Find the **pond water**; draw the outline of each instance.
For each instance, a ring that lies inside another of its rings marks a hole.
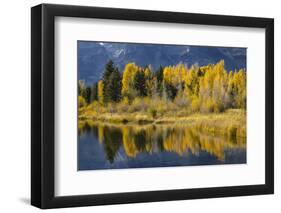
[[[220,136],[204,134],[200,132],[195,128],[191,128],[183,125],[107,125],[101,123],[90,125],[87,124],[79,128],[78,135],[78,170],[116,169],[127,168],[141,168],[158,167],[181,166],[204,165],[231,164],[241,164],[246,163],[246,139],[233,137],[231,138]]]

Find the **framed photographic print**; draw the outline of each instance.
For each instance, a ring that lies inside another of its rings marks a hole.
[[[191,199],[266,194],[272,194],[274,189],[274,20],[267,18],[260,18],[137,10],[42,4],[31,8],[31,65],[32,87],[31,194],[31,204],[40,208],[51,208]]]

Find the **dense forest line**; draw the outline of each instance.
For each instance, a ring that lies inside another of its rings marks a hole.
[[[224,61],[222,60],[215,64],[200,67],[196,65],[189,67],[187,65],[180,63],[174,66],[159,67],[155,72],[150,66],[141,67],[133,63],[126,64],[122,73],[119,69],[110,59],[105,67],[102,78],[99,82],[94,82],[92,86],[86,86],[84,80],[79,80],[78,85],[78,104],[80,109],[88,106],[109,108],[113,111],[112,106],[118,107],[125,112],[128,106],[135,106],[133,111],[150,111],[153,117],[157,116],[157,112],[159,107],[161,108],[161,104],[172,105],[169,109],[185,109],[190,113],[201,112],[199,113],[223,112],[228,109],[246,109],[246,69],[230,71],[226,71],[224,67]]]

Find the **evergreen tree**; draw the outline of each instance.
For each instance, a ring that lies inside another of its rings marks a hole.
[[[117,129],[105,127],[104,133],[105,132],[109,132],[109,134],[104,134],[104,150],[107,160],[111,163],[113,163],[117,153],[120,148],[120,147],[122,144],[122,133]]]
[[[91,101],[91,87],[87,86],[85,90],[85,96],[84,97],[87,103],[89,104]]]
[[[111,75],[114,71],[115,69],[114,64],[112,60],[110,60],[106,63],[105,68],[105,69],[103,73],[102,79],[104,87],[103,88],[104,102],[106,103],[111,101],[110,93],[109,89],[110,85],[109,84],[109,80]]]
[[[157,81],[157,91],[160,97],[161,95],[162,97],[163,89],[163,70],[164,70],[162,66],[160,64],[160,67],[156,70],[155,74]]]
[[[111,60],[110,60],[106,63],[105,68],[105,69],[103,73],[102,79],[105,85],[107,83],[111,74],[114,70],[115,69],[114,64],[115,63]]]
[[[121,74],[120,74],[118,69],[114,64],[112,60],[109,60],[105,66],[105,68],[102,79],[103,83],[103,99],[104,103],[107,103],[113,101],[113,102],[117,102],[121,99],[121,95],[122,83],[121,84],[122,79]]]
[[[95,82],[92,86],[91,91],[91,101],[97,101],[98,99],[98,83]]]
[[[177,88],[171,84],[167,83],[164,82],[164,87],[165,93],[167,97],[167,99],[172,100],[174,100],[175,96],[176,98],[177,92]]]
[[[140,71],[137,71],[133,79],[133,85],[138,94],[138,96],[141,96],[142,97],[147,95],[146,81],[145,74],[142,70],[138,70]]]
[[[117,68],[116,67],[109,77],[108,81],[108,85],[104,86],[106,87],[106,95],[109,101],[117,102],[121,100],[121,91],[122,87],[121,82],[121,75]]]

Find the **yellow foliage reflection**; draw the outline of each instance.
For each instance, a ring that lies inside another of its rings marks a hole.
[[[198,156],[202,152],[206,152],[213,156],[220,161],[225,161],[225,152],[234,149],[246,149],[246,138],[235,135],[212,135],[200,132],[198,128],[182,124],[172,125],[128,125],[101,124],[92,122],[94,123],[86,123],[83,128],[89,128],[89,126],[93,129],[98,129],[92,132],[97,133],[97,137],[100,143],[104,143],[106,148],[105,151],[107,155],[108,159],[114,159],[116,153],[122,146],[127,156],[134,159],[140,152],[150,153],[161,152],[171,152],[176,153],[181,156],[187,155],[191,153]]]

